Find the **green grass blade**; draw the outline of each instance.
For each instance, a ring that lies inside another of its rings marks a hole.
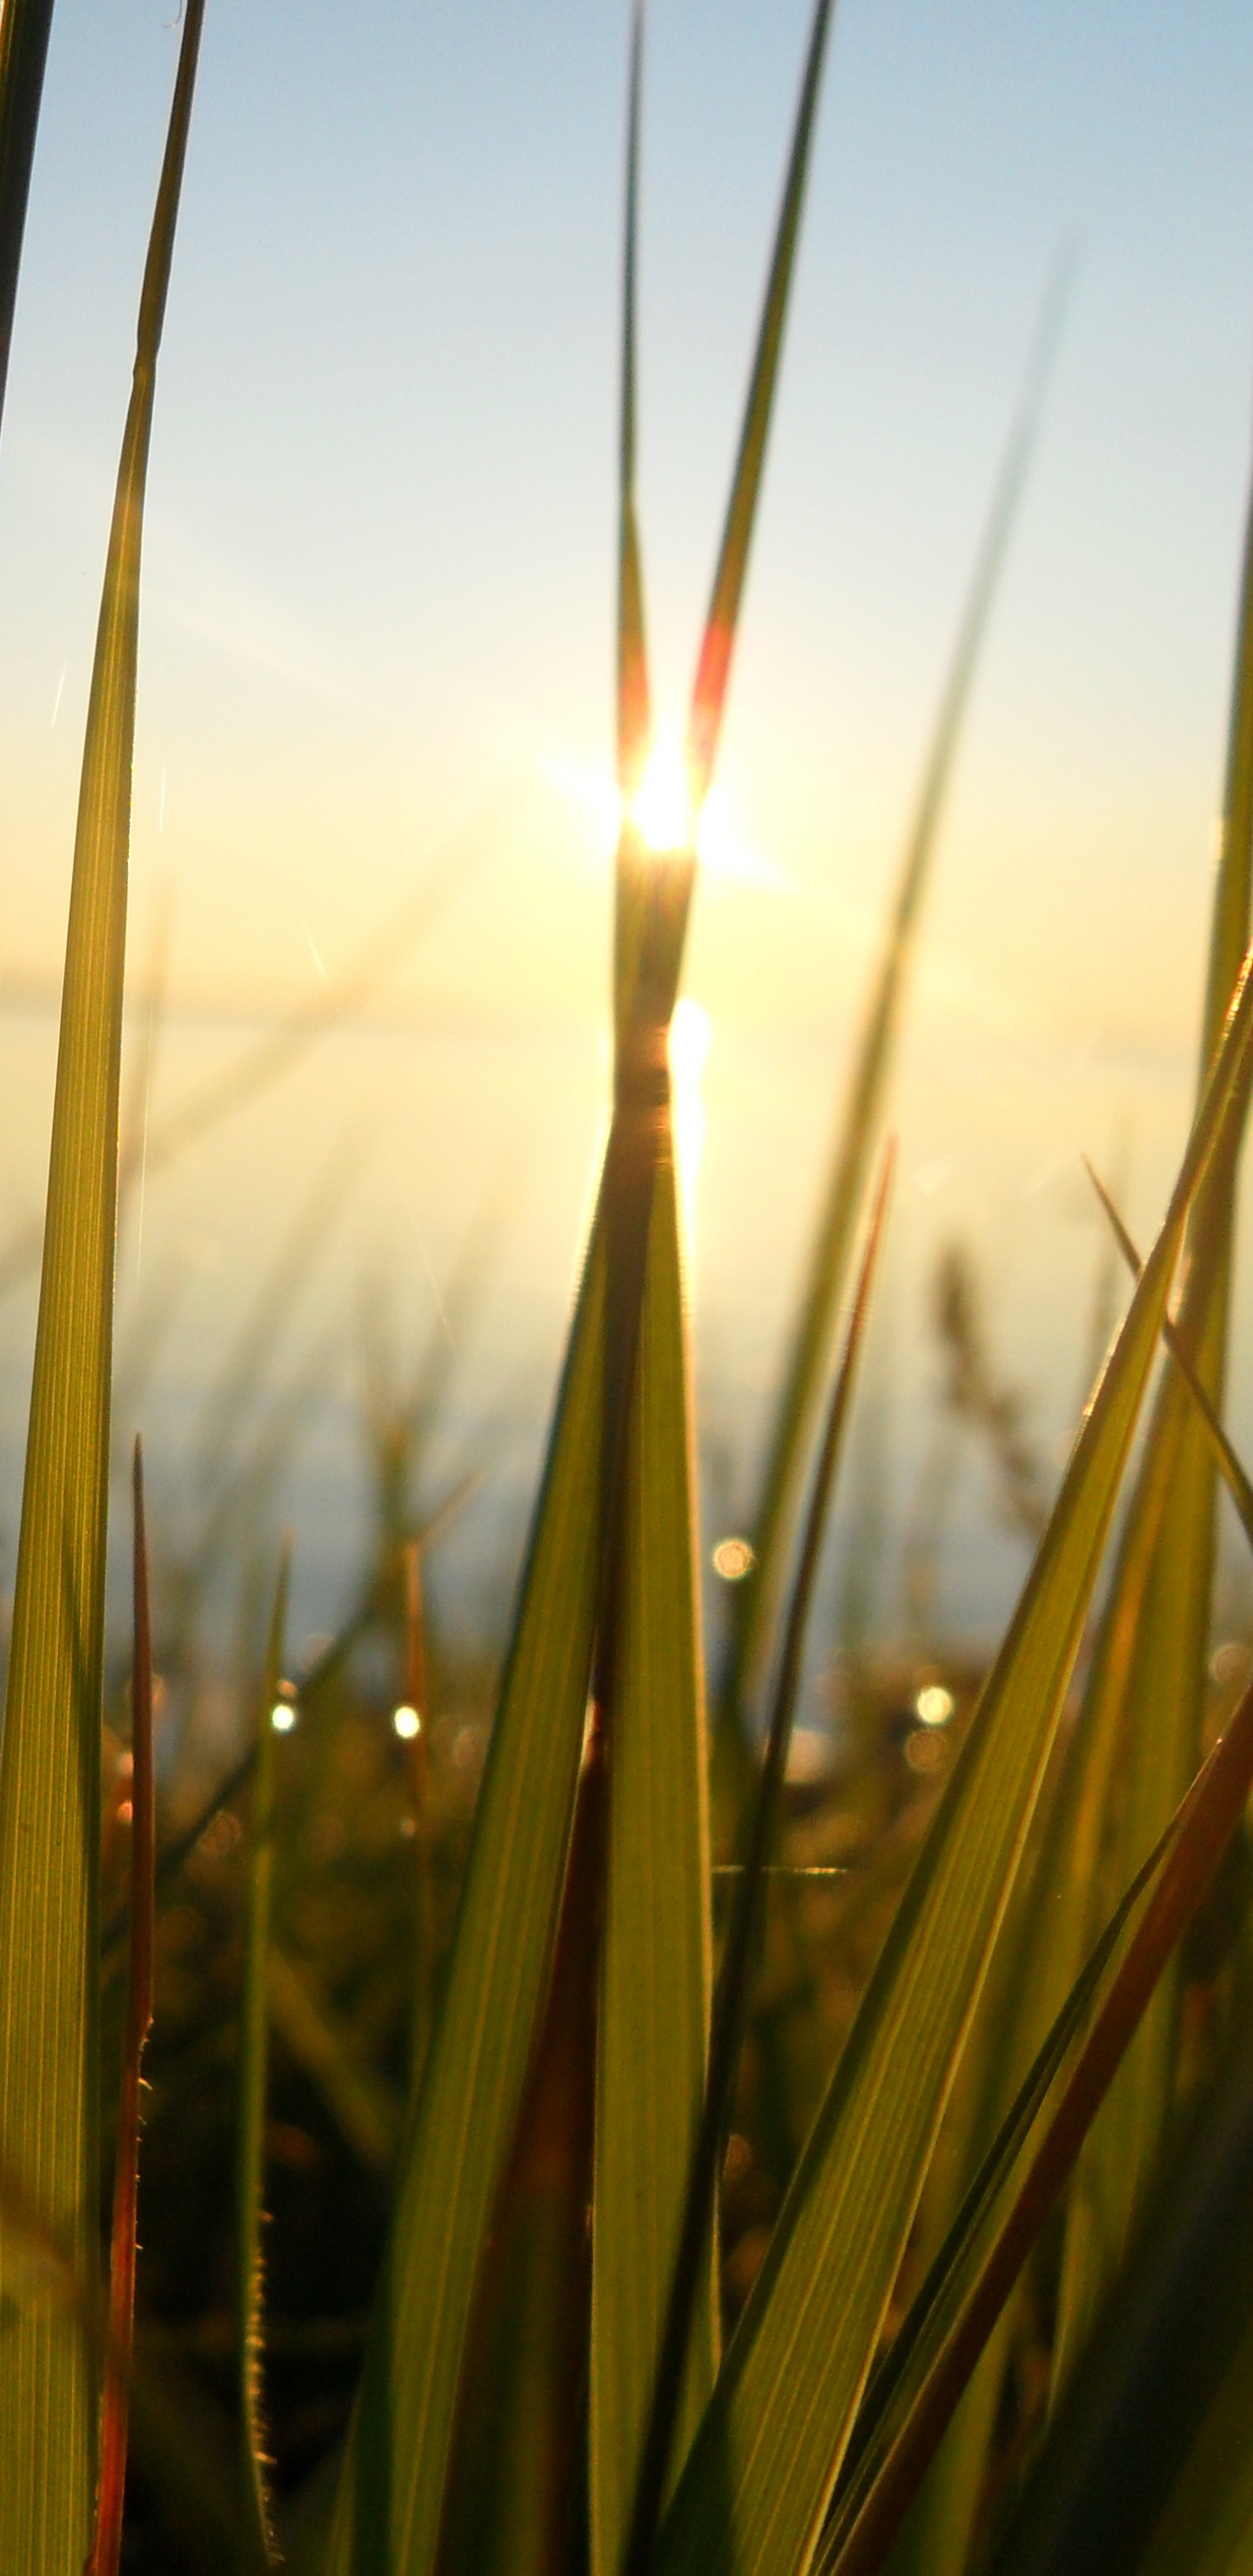
[[[876,1143],[917,929],[973,685],[1038,435],[1043,397],[1063,315],[1071,270],[1059,265],[1046,293],[981,540],[912,819],[872,998],[861,1033],[774,1425],[753,1533],[755,1564],[735,1595],[734,1663],[727,1698],[733,1718],[756,1693],[774,1632],[811,1441],[860,1208]]]
[[[484,2238],[509,2156],[543,2001],[561,1902],[591,1673],[598,1572],[604,1352],[604,1241],[598,1220],[584,1273],[496,1723],[493,1730],[443,2001],[400,2183],[392,2236],[347,2451],[328,2561],[330,2576],[414,2576],[434,2564],[461,2369]]]
[[[794,125],[783,194],[721,545],[693,688],[687,746],[692,806],[698,813],[712,780],[724,712],[780,363],[822,76],[834,0],[816,0]]]
[[[1163,1378],[1112,1581],[1082,1721],[1093,1767],[1103,1772],[1111,1867],[1123,1879],[1155,1839],[1196,1765],[1202,1724],[1215,1542],[1215,1467],[1208,1431],[1176,1369]],[[1071,2198],[1054,2362],[1055,2384],[1060,2387],[1086,2337],[1100,2299],[1123,2257],[1158,2161],[1173,2088],[1176,2049],[1177,1975],[1164,1981],[1084,2155]],[[1203,1024],[1201,1078],[1213,1059],[1228,995],[1248,933],[1253,855],[1253,500],[1251,504],[1242,581],[1224,810]],[[1210,1404],[1220,1414],[1225,1375],[1231,1252],[1242,1120],[1232,1124],[1189,1220],[1187,1275],[1176,1328]]]
[[[4,405],[28,199],[54,0],[7,0],[0,21],[0,416]]]
[[[263,2308],[264,2142],[268,2080],[269,1972],[273,1877],[277,1746],[272,1716],[281,1679],[291,1555],[285,1546],[281,1558],[258,1697],[251,1811],[250,1863],[239,2028],[235,2186],[236,2291],[243,2514],[249,2561],[261,2572],[277,2564],[266,2470],[263,2393]]]
[[[766,1875],[776,1843],[794,1714],[811,1608],[886,1211],[894,1156],[888,1151],[870,1218],[862,1269],[810,1497],[804,1541],[792,1589],[766,1744],[752,1803],[746,1850],[723,1946],[712,2019],[708,2074],[680,2206],[682,2222],[665,2304],[631,2515],[629,2569],[647,2570],[672,2470],[680,2465],[692,2432],[680,2406],[710,2227],[716,2227],[718,2178],[730,2121],[764,1912]]]
[[[885,2440],[881,2418],[818,2560],[822,2576],[873,2576],[972,2366],[1071,2167],[1169,1957],[1210,1886],[1253,1784],[1253,1691],[1247,1693],[1149,1859],[1133,1881],[1065,2005],[967,2198],[954,2230],[904,2329],[885,2371],[898,2419]],[[972,2276],[962,2277],[988,2216],[995,2211],[1077,2027],[1086,2014],[1125,1925],[1146,1885],[1151,1888],[1141,1916],[1008,2208],[996,2220],[991,2241],[979,2255]]]
[[[142,298],[135,375],[122,452],[93,670],[74,858],[51,1149],[46,1232],[0,1776],[0,2162],[13,2173],[88,2278],[97,2265],[97,1963],[101,1679],[120,1050],[142,513],[157,354],[168,282],[204,0],[190,0]],[[0,2239],[0,2314],[14,2297],[5,2343],[5,2401],[0,2413],[0,2557],[16,2568],[78,2568],[88,2552],[96,2457],[95,2393],[77,2335],[20,2301]]]
[[[719,2576],[746,2565],[762,2576],[792,2576],[814,2546],[865,2382],[952,2074],[1009,1895],[1061,1710],[1154,1352],[1189,1207],[1216,1146],[1230,1129],[1233,1094],[1247,1072],[1253,1028],[1253,987],[1247,965],[1161,1231],[1077,1443],[1029,1579],[789,2192],[760,2278],[730,2349],[659,2539],[659,2576]]]
[[[705,2077],[710,1982],[709,1864],[705,1750],[685,1327],[674,1175],[668,1162],[656,1175],[636,1385],[625,1537],[626,1559],[614,1726],[599,2052],[594,2194],[591,2428],[592,2566],[599,2576],[615,2576],[622,2560]],[[690,2342],[680,2414],[679,2458],[710,2392],[717,2363],[716,2268],[712,2227],[705,2223],[696,2327]]]

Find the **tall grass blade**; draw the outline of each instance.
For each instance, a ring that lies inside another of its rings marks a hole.
[[[1195,1767],[1200,1745],[1214,1560],[1215,1472],[1210,1439],[1177,1368],[1163,1378],[1111,1582],[1082,1719],[1088,1761],[1104,1776],[1105,1833],[1115,1874],[1124,1880],[1160,1831]],[[1164,1981],[1085,2152],[1070,2200],[1054,2370],[1059,2388],[1084,2340],[1102,2292],[1120,2263],[1157,2164],[1175,2076],[1177,1975]],[[1228,997],[1248,935],[1253,857],[1253,502],[1251,498],[1242,578],[1224,807],[1202,1034],[1201,1081],[1214,1059]],[[1175,1328],[1215,1412],[1221,1413],[1226,1360],[1231,1253],[1242,1118],[1232,1123],[1189,1219],[1187,1272]]]
[[[169,132],[142,294],[135,373],[117,486],[91,688],[74,857],[50,1162],[46,1232],[0,1773],[0,2157],[86,2274],[96,2267],[98,1895],[101,1681],[120,1046],[142,511],[159,349],[204,3],[188,0]],[[23,2308],[5,2241],[0,2238],[0,2310],[15,2301],[5,2339],[5,2402],[0,2411],[0,2557],[15,2567],[77,2568],[88,2554],[96,2463],[95,2395],[80,2339],[66,2324]]]
[[[1038,435],[1044,395],[1060,331],[1072,272],[1069,263],[1059,263],[1047,289],[974,567],[913,815],[870,1005],[860,1035],[798,1318],[790,1340],[786,1375],[769,1441],[761,1498],[753,1527],[754,1565],[735,1593],[734,1665],[727,1695],[732,1720],[740,1719],[759,1687],[774,1631],[835,1321],[844,1292],[855,1226],[879,1129],[917,930],[973,686]]]
[[[656,1173],[629,1458],[621,1632],[613,1726],[595,2146],[590,2454],[593,2569],[614,2576],[621,2566],[705,2076],[711,1961],[705,1741],[685,1326],[674,1171],[668,1159]],[[707,2210],[693,2257],[692,2323],[672,2395],[680,2458],[713,2384],[718,2348],[715,2244]]]
[[[650,689],[646,646],[643,579],[636,503],[638,206],[645,0],[632,0],[623,262],[623,333],[621,373],[617,683],[617,770],[620,793],[627,802],[637,785],[647,750],[650,728]]]
[[[152,1656],[142,1451],[136,1438],[133,1465],[133,1604],[130,1951],[112,2218],[108,2340],[96,2525],[89,2576],[118,2576],[125,2491],[133,2336],[142,2055],[152,2017],[155,1841]]]
[[[1253,985],[1246,962],[1216,1063],[1159,1235],[1068,1467],[1034,1566],[783,2206],[769,2253],[722,2370],[658,2540],[660,2576],[717,2576],[748,2564],[758,2576],[791,2576],[814,2547],[865,2383],[957,2057],[968,2031],[1050,1752],[1153,1356],[1190,1203],[1212,1157],[1231,1133],[1233,1098],[1247,1075],[1253,1031]]]
[[[291,1554],[285,1544],[278,1573],[258,1699],[252,1793],[250,1864],[239,2029],[235,2187],[237,2311],[242,2503],[248,2560],[260,2572],[277,2564],[267,2478],[262,2384],[264,2284],[262,2233],[264,2218],[264,2143],[267,2095],[270,1940],[273,1876],[277,1746],[273,1718],[281,1678]]]
[[[698,813],[712,781],[723,718],[776,388],[823,70],[835,0],[816,0],[794,124],[788,166],[720,551],[697,664],[688,729],[687,750],[692,808]]]
[[[918,2303],[920,2321],[907,2320],[901,2339],[906,2351],[889,2364],[902,2419],[888,2443],[878,2442],[873,2474],[855,2473],[850,2494],[819,2557],[820,2576],[869,2576],[878,2566],[1041,2225],[1069,2173],[1171,1953],[1206,1893],[1246,1803],[1253,1778],[1253,1695],[1249,1691],[1210,1755],[1150,1860],[1139,1873],[1036,2063]],[[960,2278],[966,2257],[1005,2185],[1084,2005],[1124,1923],[1149,1876],[1155,1881],[1140,1920],[1009,2208],[1000,2217],[972,2281]]]
[[[6,0],[0,23],[0,416],[4,405],[28,199],[54,0]]]
[[[434,2014],[436,1926],[435,1922],[429,1752],[430,1701],[421,1542],[414,1540],[404,1550],[406,1674],[407,1701],[418,1723],[407,1749],[411,1820],[413,1825],[416,1954],[414,1959],[410,2049],[410,2085],[415,2094],[428,2053]]]
[[[764,1910],[766,1871],[777,1833],[802,1658],[833,1488],[887,1207],[893,1156],[888,1150],[870,1218],[862,1269],[813,1484],[805,1536],[791,1596],[761,1774],[754,1797],[746,1855],[737,1883],[718,1979],[703,2108],[688,2168],[679,2239],[655,2362],[632,2513],[629,2565],[642,2576],[650,2557],[669,2477],[685,2455],[680,2402],[709,2230],[716,2222],[717,2181],[731,2115],[753,1969]]]

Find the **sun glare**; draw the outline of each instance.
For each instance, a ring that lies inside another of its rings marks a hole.
[[[677,729],[666,727],[656,733],[641,780],[629,807],[631,818],[645,846],[655,853],[687,850],[693,846],[698,822],[693,810],[685,748]]]

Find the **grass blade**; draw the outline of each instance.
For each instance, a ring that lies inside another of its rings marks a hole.
[[[277,1750],[272,1714],[281,1677],[291,1553],[285,1545],[279,1567],[257,1708],[256,1753],[252,1784],[251,1847],[239,2033],[235,2192],[241,2479],[247,2558],[259,2572],[277,2565],[267,2484],[263,2410],[263,2255],[264,2139],[267,2095],[269,1983]]]
[[[1247,1538],[1253,1547],[1253,1485],[1220,1420],[1175,1325],[1167,1315],[1163,1324],[1163,1339],[1203,1423],[1216,1464],[1225,1482]],[[1109,1194],[1090,1164],[1086,1167],[1110,1223],[1117,1244],[1134,1280],[1139,1276],[1143,1261]]]
[[[121,458],[93,671],[75,845],[51,1149],[46,1232],[0,1775],[0,2156],[85,2273],[96,2265],[99,1750],[120,1047],[142,512],[159,348],[204,2],[188,0],[169,132],[142,294],[135,375]],[[0,2554],[16,2567],[78,2567],[89,2549],[96,2460],[95,2395],[78,2337],[49,2318],[19,2310],[6,2339],[6,2402],[0,2413]],[[55,2424],[58,2472],[50,2477],[40,2428]],[[11,2287],[8,2249],[0,2240],[0,2300]]]
[[[1253,1029],[1253,986],[1246,962],[1215,1066],[1160,1233],[1068,1467],[1040,1550],[780,2215],[767,2259],[737,2332],[660,2535],[656,2564],[662,2576],[717,2576],[748,2563],[758,2576],[790,2576],[814,2546],[866,2379],[949,2085],[1014,1878],[1071,1672],[1150,1367],[1189,1206],[1213,1154],[1230,1131],[1233,1095],[1247,1073]]]
[[[834,0],[816,0],[749,388],[718,561],[694,680],[687,744],[691,804],[698,813],[711,784],[723,718],[780,363],[789,298],[802,217],[816,115]]]
[[[719,1974],[702,2114],[689,2165],[682,2224],[659,2346],[633,2507],[628,2564],[637,2571],[647,2568],[672,2466],[682,2465],[683,2449],[674,2460],[676,2428],[681,2434],[680,2400],[709,2229],[716,2220],[717,2182],[730,2116],[765,1897],[765,1873],[776,1836],[803,1653],[829,1507],[887,1207],[893,1156],[888,1150],[870,1218],[862,1269],[811,1495],[805,1538],[794,1584],[744,1865],[739,1876]]]
[[[623,268],[623,334],[621,376],[617,686],[617,768],[620,793],[627,802],[638,784],[650,733],[650,692],[645,631],[643,581],[636,503],[636,290],[638,255],[638,200],[645,9],[644,0],[632,0]]]
[[[626,1561],[613,1742],[598,2071],[593,2236],[591,2475],[593,2569],[615,2576],[621,2566],[705,2076],[711,1966],[707,1792],[686,1343],[674,1171],[667,1160],[656,1175],[635,1395],[625,1539]],[[700,2283],[695,2331],[686,2340],[674,2395],[680,2457],[712,2386],[718,2350],[715,2248],[707,2211],[693,2268]]]
[[[0,415],[4,404],[29,191],[54,0],[7,0],[0,23]]]
[[[1090,1764],[1105,1777],[1105,1835],[1116,1880],[1125,1879],[1162,1828],[1196,1766],[1201,1739],[1215,1541],[1215,1469],[1207,1428],[1176,1368],[1166,1374],[1159,1393],[1106,1604],[1082,1720]],[[1063,2385],[1103,2292],[1121,2262],[1157,2162],[1175,2079],[1177,1976],[1165,1979],[1085,2152],[1070,2200],[1054,2366],[1055,2388]],[[1253,866],[1253,502],[1251,497],[1240,603],[1222,834],[1214,907],[1201,1051],[1202,1079],[1213,1060],[1227,1000],[1248,934]],[[1221,1413],[1226,1357],[1231,1248],[1243,1115],[1232,1123],[1190,1217],[1185,1282],[1175,1328],[1215,1412]]]
[[[926,2319],[913,2337],[906,2322],[908,2399],[903,2421],[870,2479],[855,2477],[853,2492],[820,2556],[821,2576],[870,2576],[881,2562],[992,2326],[1073,2163],[1170,1955],[1209,1887],[1246,1802],[1253,1779],[1253,1697],[1248,1691],[1158,1847],[1134,1882],[1049,2040],[937,2266],[941,2278],[922,2293]],[[1000,2222],[973,2281],[954,2299],[949,2292],[987,2212],[1005,2185],[1050,2077],[1073,2032],[1075,2020],[1150,1872],[1155,1882],[1141,1918],[1011,2206]]]
[[[118,2576],[126,2474],[133,2331],[142,2055],[152,2017],[155,1839],[152,1649],[141,1443],[136,1438],[133,1465],[134,1550],[133,1605],[130,1951],[112,2218],[108,2339],[96,2524],[89,2576]]]
[[[774,1425],[753,1536],[755,1564],[735,1593],[734,1663],[727,1695],[729,1715],[743,1727],[745,1704],[755,1697],[773,1637],[813,1428],[885,1095],[919,920],[973,684],[1038,435],[1044,393],[1061,326],[1071,273],[1068,263],[1058,265],[1046,293],[982,537],[922,778],[870,1005],[863,1025]]]

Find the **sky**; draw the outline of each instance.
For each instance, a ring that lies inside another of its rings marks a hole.
[[[176,1498],[180,1433],[288,1230],[341,1146],[354,1174],[308,1287],[299,1332],[336,1353],[307,1443],[310,1594],[350,1557],[360,1492],[351,1431],[362,1278],[386,1279],[401,1348],[453,1333],[459,1402],[507,1486],[532,1455],[556,1360],[604,1109],[620,204],[627,25],[624,0],[380,0],[368,14],[316,0],[209,0],[157,404],[145,560],[131,906],[135,994],[165,941],[169,1011],[153,1075],[152,1122],[401,914],[425,874],[446,888],[437,921],[406,941],[367,1012],[153,1182],[121,1248],[122,1334],[171,1281],[178,1301],[144,1404],[168,1432],[163,1473]],[[693,1274],[702,1390],[732,1454],[727,1508],[745,1493],[859,1010],[968,571],[1050,265],[1073,245],[1078,276],[947,817],[895,1092],[902,1170],[881,1341],[894,1392],[903,1509],[932,1378],[926,1289],[938,1246],[959,1236],[979,1259],[996,1346],[1053,1456],[1075,1417],[1099,1245],[1077,1157],[1119,1158],[1133,1224],[1152,1230],[1184,1132],[1193,1066],[1253,413],[1253,22],[1236,1],[840,0],[718,788],[729,864],[700,889],[686,986],[711,1023]],[[60,954],[92,642],[141,270],[178,39],[172,0],[57,0],[0,459],[0,1059],[17,1115],[0,1139],[0,1211],[23,1223],[43,1192]],[[653,0],[648,48],[641,260],[641,514],[657,701],[681,714],[716,546],[806,28],[802,0]],[[0,1440],[14,1494],[33,1300],[0,1305]],[[954,1625],[990,1618],[1017,1568],[1012,1546],[971,1542],[950,1569]],[[490,1243],[488,1289],[472,1326],[448,1313],[459,1261],[476,1227]],[[1253,1429],[1253,1338],[1237,1326],[1236,1424]]]

